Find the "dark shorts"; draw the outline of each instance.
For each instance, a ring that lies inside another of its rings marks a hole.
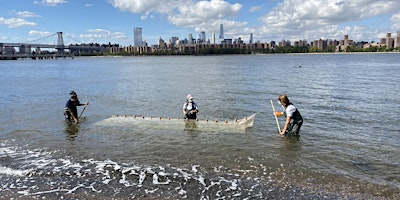
[[[197,119],[197,117],[196,113],[192,114],[188,114],[190,113],[186,114],[185,118],[188,119]]]

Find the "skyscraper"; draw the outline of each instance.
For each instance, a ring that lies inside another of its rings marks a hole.
[[[219,39],[223,40],[224,39],[224,35],[223,24],[220,24],[220,32]]]
[[[250,44],[254,43],[253,42],[253,33],[250,33],[249,45]]]
[[[200,42],[204,44],[206,40],[206,36],[204,31],[203,30],[200,34]]]
[[[188,43],[191,44],[193,44],[193,39],[192,34],[189,34],[189,39]]]
[[[134,30],[134,46],[143,46],[142,33],[142,28],[140,27],[135,27]]]

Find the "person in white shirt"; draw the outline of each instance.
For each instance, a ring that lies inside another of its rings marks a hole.
[[[197,115],[196,115],[199,111],[199,109],[197,105],[193,100],[193,96],[190,94],[188,94],[186,98],[186,101],[183,106],[183,112],[185,119],[197,119]]]
[[[285,124],[280,134],[286,136],[291,135],[298,136],[301,127],[303,122],[303,119],[300,113],[296,107],[290,102],[286,94],[281,94],[278,98],[278,103],[280,103],[284,109],[286,111],[282,112],[275,112],[274,114],[279,117],[280,116],[285,116],[286,118]]]

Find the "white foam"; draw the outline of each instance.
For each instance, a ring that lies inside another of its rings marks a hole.
[[[2,174],[14,176],[24,176],[30,173],[33,170],[19,170],[6,167],[0,166],[0,174]]]
[[[159,188],[158,188],[151,190],[145,189],[146,194],[152,193],[156,192]]]
[[[192,172],[196,173],[197,171],[198,173],[197,167],[199,167],[199,165],[193,165],[192,168]]]
[[[163,182],[159,182],[158,177],[158,175],[157,174],[153,174],[153,184],[158,185],[165,185],[170,183],[170,180],[168,180]]]
[[[183,198],[187,198],[187,192],[184,186],[193,179],[202,191],[203,195],[209,190],[215,193],[218,198],[226,191],[230,191],[230,197],[240,197],[244,192],[240,186],[241,174],[251,173],[256,166],[252,165],[251,169],[239,169],[227,170],[231,173],[222,173],[222,176],[207,179],[207,176],[202,173],[202,169],[200,165],[193,165],[188,168],[176,168],[169,165],[153,167],[149,166],[141,166],[124,163],[120,163],[110,160],[99,161],[92,159],[83,160],[76,162],[72,159],[68,159],[60,158],[56,159],[51,156],[51,152],[47,152],[38,150],[30,151],[20,151],[14,148],[1,148],[0,153],[5,152],[12,158],[16,157],[24,162],[24,167],[33,169],[22,170],[18,170],[0,166],[0,174],[5,174],[15,176],[24,176],[29,175],[25,181],[20,181],[17,178],[17,182],[35,182],[35,178],[45,174],[56,174],[67,175],[74,178],[81,178],[87,175],[95,177],[97,181],[89,183],[84,181],[68,188],[55,188],[58,184],[62,185],[66,185],[67,181],[61,183],[57,180],[50,182],[53,190],[38,191],[35,187],[35,193],[30,193],[32,188],[28,189],[27,186],[10,184],[2,188],[15,189],[19,189],[18,194],[26,196],[40,195],[50,193],[64,192],[68,194],[74,193],[85,188],[97,193],[102,193],[101,189],[97,190],[93,186],[100,187],[114,187],[116,183],[122,186],[129,187],[133,186],[138,187],[144,187],[146,194],[164,192],[160,185],[169,185],[173,188],[176,180],[181,186],[175,188],[175,195],[178,194]],[[213,172],[223,172],[226,168],[222,166],[215,166]],[[255,158],[247,157],[248,162],[253,163]],[[266,180],[271,181],[271,172]],[[253,191],[257,184],[250,189]],[[266,166],[260,166],[265,170]],[[251,181],[250,177],[246,179]]]

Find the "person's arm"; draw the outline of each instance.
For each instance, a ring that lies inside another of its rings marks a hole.
[[[198,113],[199,111],[197,104],[194,103],[195,109],[196,110],[189,111],[193,114],[194,113]]]
[[[285,134],[290,122],[291,118],[290,116],[286,116],[286,119],[284,127],[281,132],[280,134],[283,135]]]
[[[183,106],[183,110],[182,111],[184,116],[186,116],[186,106],[187,108],[186,104],[186,102]]]
[[[89,103],[88,101],[83,104],[80,103],[79,106],[86,105],[90,104]]]
[[[278,117],[282,116],[284,112],[274,112],[274,115]]]

